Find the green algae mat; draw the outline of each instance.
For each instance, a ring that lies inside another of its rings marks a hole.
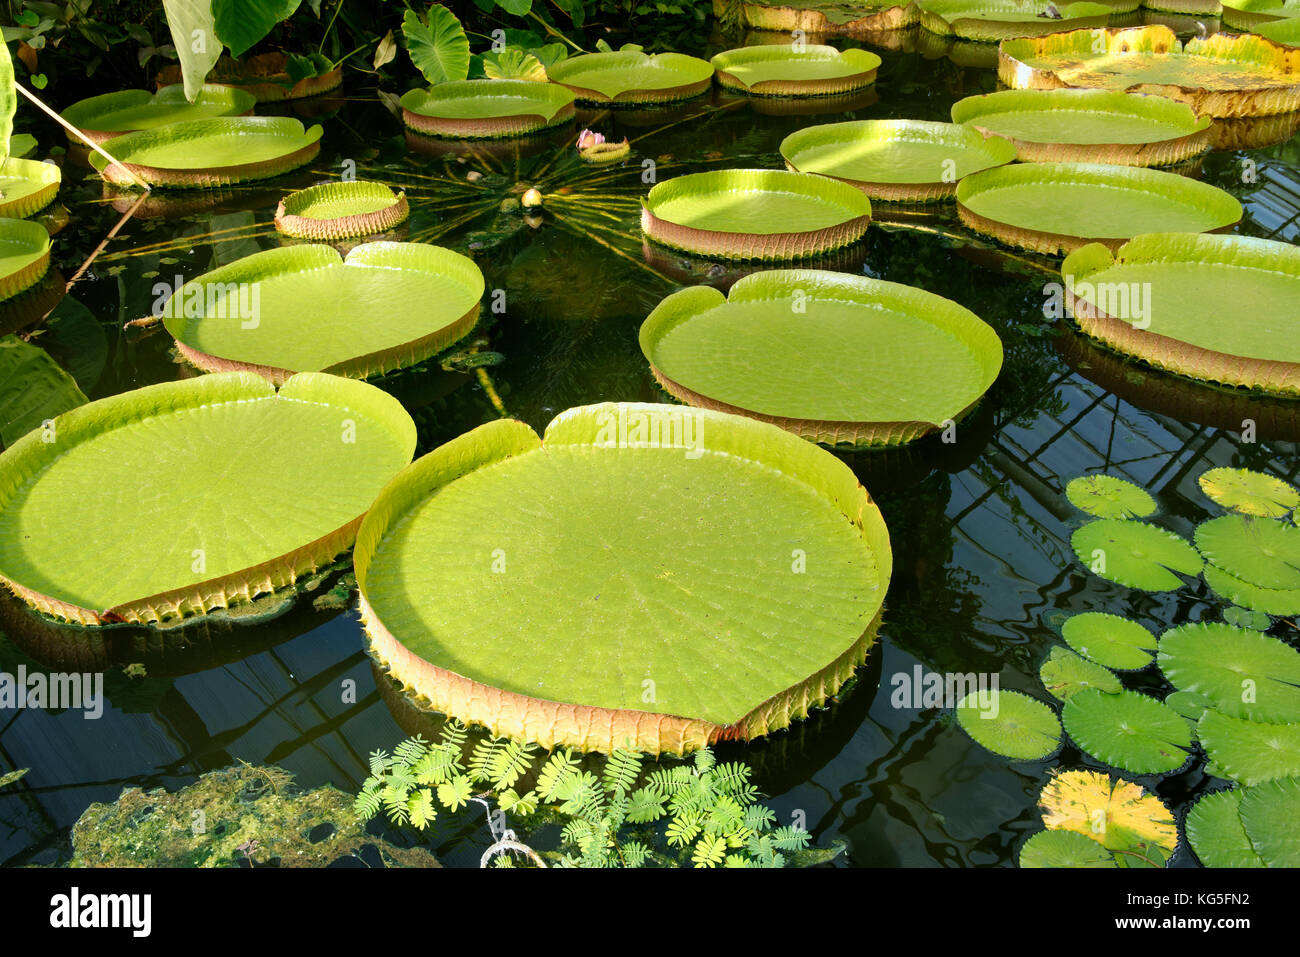
[[[163,320],[185,359],[208,371],[248,369],[280,383],[296,372],[320,371],[360,378],[411,365],[438,352],[464,336],[475,325],[484,288],[483,275],[471,259],[444,248],[421,243],[373,242],[356,247],[344,259],[332,246],[311,244],[261,251],[189,281],[163,304]]]
[[[1017,159],[1024,162],[1089,162],[1138,166],[1164,166],[1182,162],[1209,150],[1211,118],[1198,116],[1188,105],[1162,97],[1102,90],[1064,89],[1056,90],[1010,90],[967,97],[952,105],[952,121],[970,126],[986,134],[1004,137],[1015,144]]]
[[[20,219],[34,214],[45,208],[56,197],[61,181],[61,171],[58,166],[40,161],[10,157],[0,164],[0,217],[16,218]]]
[[[246,114],[252,111],[257,101],[253,94],[227,86],[206,83],[198,90],[196,100],[192,103],[186,98],[183,84],[166,86],[154,93],[140,89],[124,90],[99,95],[76,102],[62,112],[62,118],[94,142],[102,143],[128,132],[161,127],[172,123]]]
[[[89,625],[123,621],[148,622],[207,612],[279,588],[328,563],[351,545],[358,523],[377,492],[412,458],[415,426],[397,401],[371,385],[313,373],[292,379],[278,392],[258,375],[231,373],[149,386],[75,408],[25,436],[0,456],[0,580],[43,613]]]
[[[998,62],[999,79],[1008,87],[1020,89],[1092,88],[1163,95],[1188,104],[1200,115],[1221,118],[1259,116],[1293,112],[1300,108],[1300,52],[1257,35],[1216,34],[1181,42],[1168,26],[1149,26],[1110,30],[1076,30],[1042,37],[1004,40],[1000,46]]]
[[[780,145],[780,151],[789,169],[832,177],[855,186],[872,199],[903,202],[935,201],[953,197],[959,179],[975,172],[1012,162],[1017,154],[1013,144],[999,137],[987,137],[975,130],[963,126],[939,122],[895,119],[850,121],[807,127],[788,135]]]
[[[128,170],[151,185],[210,187],[268,178],[306,164],[320,152],[321,126],[315,125],[306,130],[297,118],[273,117],[229,117],[181,122],[125,134],[112,140],[112,152],[117,162],[111,164],[99,153],[91,153],[90,163],[108,181],[118,185],[134,185]]]
[[[860,49],[838,50],[832,46],[806,44],[797,48],[792,44],[751,46],[725,51],[710,59],[722,87],[762,96],[802,96],[841,94],[861,89],[874,83],[882,59],[876,54]]]
[[[640,330],[640,345],[658,381],[670,394],[692,405],[753,416],[823,444],[890,445],[911,441],[963,416],[989,388],[1001,368],[1002,346],[997,334],[974,314],[946,298],[902,284],[820,270],[772,270],[740,278],[727,296],[708,286],[688,288],[666,298],[649,316]]]
[[[880,513],[847,466],[826,451],[772,425],[718,412],[655,404],[609,403],[567,410],[550,423],[542,438],[517,420],[495,420],[445,444],[400,473],[377,498],[358,534],[355,561],[363,617],[373,655],[421,704],[518,740],[607,752],[616,748],[681,753],[722,740],[755,738],[785,726],[834,693],[864,659],[872,643],[891,571],[890,541]]]
[[[964,178],[956,188],[960,221],[973,230],[1007,244],[1050,255],[1068,253],[1093,241],[1114,249],[1138,234],[1156,232],[1203,232],[1226,229],[1237,223],[1242,215],[1242,204],[1226,191],[1173,173],[1137,167],[1096,164],[1026,163],[984,171]]]
[[[547,71],[551,81],[568,88],[579,102],[602,105],[667,102],[688,98],[706,91],[712,83],[715,68],[708,61],[678,53],[647,54],[637,49],[576,55],[556,64]]]
[[[1100,246],[1088,246],[1065,258],[1061,272],[1072,297],[1074,320],[1085,333],[1113,349],[1165,370],[1197,379],[1288,396],[1300,396],[1300,316],[1296,309],[1296,290],[1300,280],[1300,249],[1291,244],[1238,236],[1160,234],[1139,236],[1113,253]],[[1123,289],[1130,289],[1146,287],[1150,313],[1139,323],[1118,307]]]
[[[1009,38],[1036,36],[1089,27],[1105,27],[1113,14],[1137,10],[1139,3],[1133,0],[1125,11],[1115,5],[1095,2],[1079,2],[1063,4],[1059,8],[1045,0],[920,0],[920,24],[926,30],[941,36],[955,36],[962,39],[984,42],[995,42]],[[1048,7],[1058,12],[1059,18],[1048,15]]]
[[[48,269],[50,260],[50,236],[44,227],[38,223],[20,219],[0,218],[0,302],[16,296],[39,282]]]
[[[321,184],[291,193],[278,203],[274,221],[277,230],[290,237],[323,240],[335,240],[381,233],[404,222],[409,217],[409,206],[404,192],[395,193],[383,183],[361,180]]]
[[[857,241],[866,233],[871,217],[870,199],[848,184],[806,173],[774,170],[721,170],[680,176],[656,184],[643,202],[641,225],[644,233],[655,242],[696,254],[734,259],[779,260],[797,259],[837,249]]]
[[[574,94],[558,84],[518,80],[497,80],[477,79],[442,83],[428,89],[415,89],[404,94],[400,101],[404,123],[416,131],[430,135],[471,138],[493,138],[525,135],[562,124],[574,117]]]

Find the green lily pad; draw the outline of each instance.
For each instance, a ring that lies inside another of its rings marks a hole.
[[[466,335],[475,324],[484,287],[483,275],[471,259],[443,248],[421,243],[372,242],[356,247],[344,259],[332,246],[299,245],[261,251],[189,281],[162,305],[163,321],[187,360],[208,371],[248,368],[280,383],[296,372],[320,371],[360,378],[408,366],[439,352]]]
[[[1281,641],[1256,632],[1239,629],[1223,623],[1212,622],[1183,625],[1165,632],[1160,641],[1157,662],[1162,672],[1177,689],[1198,692],[1208,697],[1216,710],[1233,716],[1257,721],[1283,723],[1300,722],[1300,653]]]
[[[1161,97],[1102,90],[1064,89],[1056,90],[1009,90],[967,97],[952,105],[952,121],[969,125],[981,132],[1006,138],[1015,145],[1018,159],[1025,162],[1096,162],[1116,165],[1163,166],[1185,161],[1209,149],[1211,117],[1198,117],[1188,105]]]
[[[922,28],[940,36],[955,36],[961,39],[992,43],[1009,38],[1035,36],[1062,31],[1106,26],[1111,16],[1118,11],[1112,5],[1093,2],[1075,2],[1056,7],[1047,0],[920,0],[921,16],[920,21]],[[1058,13],[1055,17],[1047,15],[1049,6]]]
[[[1243,789],[1231,789],[1213,792],[1198,799],[1188,813],[1185,826],[1189,842],[1198,859],[1207,867],[1244,868],[1256,868],[1266,866],[1251,843],[1240,818],[1240,808]]]
[[[998,689],[988,693],[973,692],[957,702],[955,707],[957,724],[977,743],[997,755],[1015,760],[1029,761],[1043,759],[1054,753],[1060,746],[1061,726],[1053,710],[1042,702],[1022,693]],[[985,700],[990,693],[992,700]]]
[[[299,119],[279,116],[255,117],[249,116],[187,121],[121,135],[113,140],[112,153],[117,162],[109,163],[100,153],[91,153],[90,163],[108,181],[118,185],[134,185],[130,172],[149,184],[189,187],[212,187],[272,177],[308,163],[320,153],[321,126],[305,129]]]
[[[426,134],[464,138],[493,138],[522,136],[560,125],[572,119],[575,114],[573,93],[558,84],[511,79],[491,80],[477,79],[441,83],[429,89],[415,89],[404,94],[400,100],[404,123],[411,128]]]
[[[1213,501],[1227,509],[1244,514],[1269,518],[1283,518],[1300,506],[1300,492],[1295,487],[1279,478],[1255,470],[1221,467],[1208,470],[1199,476],[1198,483],[1202,491]]]
[[[88,624],[122,621],[148,622],[221,608],[292,583],[296,577],[329,562],[349,547],[361,517],[382,485],[410,460],[415,444],[415,425],[397,401],[373,386],[313,373],[292,378],[278,393],[262,378],[246,373],[230,373],[150,386],[86,404],[54,418],[50,426],[28,434],[0,456],[0,578],[40,612]]]
[[[1000,49],[998,67],[1000,81],[1013,88],[1048,89],[1060,87],[1095,88],[1165,95],[1190,105],[1200,116],[1239,117],[1285,113],[1300,109],[1300,64],[1289,58],[1285,47],[1256,35],[1213,34],[1180,42],[1170,27],[1156,25],[1121,29],[1072,31],[1043,37],[1006,40]]]
[[[1002,345],[996,333],[976,316],[952,301],[910,286],[822,270],[771,270],[744,277],[731,287],[729,298],[711,287],[691,287],[665,298],[646,320],[640,332],[641,348],[663,388],[688,404],[751,415],[826,444],[896,444],[917,438],[963,416],[993,383],[1001,367]]]
[[[44,227],[38,223],[22,219],[0,218],[0,303],[23,292],[40,281],[48,269],[50,257],[50,236]]]
[[[1186,764],[1192,744],[1192,733],[1186,721],[1177,713],[1156,699],[1131,691],[1109,695],[1099,690],[1088,690],[1072,695],[1063,706],[1062,719],[1066,732],[1079,747],[1106,764],[1138,774],[1158,774],[1174,771]]]
[[[1203,569],[1204,580],[1215,593],[1236,604],[1252,610],[1257,614],[1287,616],[1300,614],[1300,589],[1272,589],[1262,588],[1230,574],[1214,565],[1208,564]]]
[[[1053,648],[1048,658],[1040,668],[1039,676],[1046,690],[1062,702],[1078,691],[1095,688],[1106,693],[1115,694],[1123,690],[1123,685],[1112,671],[1059,646]]]
[[[1213,702],[1207,697],[1199,692],[1187,691],[1175,691],[1166,696],[1164,703],[1186,719],[1194,726],[1205,712],[1213,707]]]
[[[1261,588],[1276,589],[1300,589],[1300,528],[1273,520],[1240,515],[1225,515],[1201,523],[1195,530],[1194,539],[1196,546],[1209,563],[1222,569],[1235,577]]]
[[[85,403],[87,399],[73,378],[56,363],[44,350],[14,336],[0,337],[0,445],[10,446],[19,438],[55,416]]]
[[[731,259],[792,260],[818,255],[856,242],[865,234],[871,218],[870,199],[848,184],[800,172],[731,169],[684,175],[656,183],[643,202],[641,229],[652,240],[690,253]]]
[[[1300,20],[1289,18],[1272,23],[1262,24],[1254,28],[1254,32],[1282,45],[1293,48],[1300,47]]]
[[[1198,379],[1289,396],[1300,396],[1300,318],[1294,308],[1294,287],[1300,279],[1300,249],[1292,244],[1240,236],[1165,234],[1144,235],[1126,244],[1115,255],[1096,245],[1077,250],[1063,262],[1062,273],[1066,286],[1075,289],[1074,318],[1084,332],[1115,350],[1171,372]],[[1120,290],[1148,288],[1142,311],[1133,309],[1125,316]]]
[[[1226,623],[1236,627],[1260,631],[1265,631],[1271,626],[1272,620],[1267,613],[1244,607],[1232,606],[1223,610],[1223,618]]]
[[[1151,591],[1171,590],[1182,586],[1182,581],[1173,572],[1189,575],[1199,574],[1203,566],[1202,558],[1191,545],[1178,535],[1141,521],[1111,519],[1098,519],[1076,529],[1070,540],[1077,557],[1095,574],[1128,587]]]
[[[1239,811],[1242,826],[1252,846],[1265,866],[1295,868],[1300,867],[1300,834],[1295,826],[1300,819],[1300,779],[1292,777],[1268,782],[1245,789],[1242,793]]]
[[[973,230],[1008,244],[1051,255],[1067,253],[1096,241],[1114,250],[1139,234],[1158,232],[1200,233],[1230,227],[1242,218],[1242,203],[1224,190],[1174,173],[1139,167],[1081,163],[1022,163],[986,170],[963,178],[957,187],[958,212],[963,223]]]
[[[292,237],[325,240],[334,240],[378,234],[393,228],[408,219],[409,208],[404,192],[395,193],[386,184],[372,181],[353,180],[321,184],[291,193],[279,202],[275,217],[277,231]]]
[[[1062,638],[1079,654],[1107,668],[1124,671],[1144,669],[1153,661],[1157,647],[1157,639],[1151,632],[1133,620],[1117,615],[1099,612],[1087,612],[1071,616],[1061,626]]]
[[[9,157],[14,158],[26,157],[37,149],[38,143],[33,135],[25,133],[16,133],[11,136],[9,144]]]
[[[1268,23],[1300,17],[1300,0],[1223,0],[1221,14],[1223,26],[1238,31],[1247,31]]]
[[[1217,775],[1251,786],[1274,779],[1300,776],[1300,723],[1281,724],[1261,723],[1233,717],[1210,709],[1201,718],[1197,727],[1197,735]]]
[[[783,727],[834,693],[864,658],[874,637],[892,563],[884,520],[848,467],[828,452],[771,425],[736,416],[675,406],[609,403],[569,410],[552,421],[542,440],[524,423],[499,419],[461,436],[420,459],[381,492],[360,531],[354,557],[371,652],[426,705],[515,739],[607,752],[618,747],[680,753],[723,739],[749,739]]]
[[[1142,518],[1153,514],[1156,509],[1156,502],[1146,491],[1131,482],[1105,474],[1074,477],[1067,485],[1065,491],[1067,498],[1076,508],[1100,518],[1123,519]]]
[[[123,90],[102,94],[78,101],[63,111],[62,118],[98,144],[128,132],[161,127],[172,123],[238,115],[251,113],[257,101],[251,93],[224,85],[209,83],[201,86],[193,103],[187,99],[183,84],[164,86],[155,93],[140,89]]]
[[[548,71],[551,80],[570,89],[579,102],[602,105],[675,101],[697,95],[707,90],[713,80],[714,68],[708,61],[678,53],[647,54],[639,50],[622,50],[573,56],[553,65]]]
[[[711,60],[721,86],[760,96],[803,96],[845,93],[863,88],[873,83],[882,60],[874,53],[859,49],[838,50],[827,45],[805,44],[796,48],[793,44],[749,46],[717,53]]]
[[[24,218],[33,215],[48,205],[56,197],[61,181],[61,171],[55,164],[10,157],[0,167],[0,217]]]
[[[1118,866],[1113,855],[1097,841],[1073,831],[1063,830],[1045,830],[1033,834],[1022,847],[1018,859],[1021,868],[1114,868]]]
[[[968,127],[939,122],[894,119],[853,121],[810,126],[792,133],[781,142],[780,151],[789,169],[829,176],[853,185],[875,200],[918,202],[945,199],[955,195],[958,179],[974,173],[1014,161],[1015,147],[999,137],[988,137]]]

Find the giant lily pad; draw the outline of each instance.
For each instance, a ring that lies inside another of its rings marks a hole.
[[[958,180],[973,173],[1012,162],[1016,158],[1013,144],[998,137],[987,137],[974,130],[954,124],[913,120],[867,120],[818,125],[794,132],[782,141],[780,149],[789,169],[832,177],[854,185],[875,200],[922,201],[950,198],[956,192]]]
[[[1166,632],[1160,639],[1158,659],[1159,668],[1177,689],[1200,693],[1209,699],[1213,708],[1225,714],[1255,721],[1281,723],[1300,722],[1300,653],[1283,642],[1259,633],[1216,622],[1186,624]]]
[[[791,34],[800,30],[806,35],[838,35],[874,38],[884,33],[900,30],[916,23],[920,13],[913,2],[902,3],[895,0],[869,0],[865,3],[848,0],[740,0],[740,15],[745,25],[751,29]],[[715,15],[722,17],[726,11],[720,8],[721,0],[714,0]]]
[[[941,36],[955,36],[963,39],[984,42],[996,42],[1008,38],[1038,36],[1062,31],[1092,27],[1105,27],[1113,14],[1120,12],[1115,5],[1095,2],[1074,2],[1057,7],[1046,0],[920,0],[920,23],[923,28]],[[1130,11],[1137,9],[1138,3],[1132,0]],[[1058,14],[1052,17],[1048,11],[1049,6]]]
[[[1197,735],[1217,775],[1248,785],[1253,785],[1281,778],[1300,777],[1300,723],[1281,724],[1256,722],[1227,715],[1209,709],[1200,719],[1197,726]]]
[[[1196,855],[1205,866],[1240,868],[1263,867],[1264,863],[1254,848],[1240,818],[1240,806],[1244,789],[1231,789],[1209,793],[1197,800],[1188,813],[1185,826],[1189,842]]]
[[[312,75],[295,78],[290,75],[288,56],[281,52],[270,52],[236,60],[225,56],[219,58],[207,78],[210,83],[229,86],[252,94],[258,102],[273,102],[311,97],[338,88],[342,83],[342,64],[334,65],[322,54],[313,54],[307,57],[315,71]],[[157,79],[159,87],[180,82],[180,69],[173,65],[160,69]]]
[[[773,170],[722,170],[681,176],[656,183],[643,203],[641,226],[647,237],[657,242],[695,254],[732,259],[790,260],[813,256],[849,245],[864,236],[871,218],[871,203],[861,192],[845,183],[803,173]]]
[[[772,270],[741,278],[726,297],[711,286],[687,288],[665,299],[647,318],[640,332],[641,347],[661,385],[679,399],[693,405],[749,415],[773,423],[812,440],[832,444],[896,444],[912,440],[964,415],[993,383],[1001,367],[1002,343],[995,332],[970,311],[938,295],[900,284],[821,270]]]
[[[1062,710],[1062,721],[1069,736],[1084,750],[1106,764],[1139,774],[1156,774],[1174,771],[1186,764],[1192,744],[1191,729],[1183,717],[1156,699],[1131,691],[1109,695],[1096,688],[1075,693],[1065,703]]]
[[[491,138],[521,136],[559,125],[572,119],[575,113],[573,92],[555,84],[511,79],[492,80],[480,79],[441,83],[429,89],[413,89],[401,97],[403,120],[408,127],[425,134],[462,138]]]
[[[842,94],[861,89],[874,83],[881,58],[874,53],[859,49],[840,51],[831,46],[806,44],[797,47],[793,44],[752,46],[725,51],[710,59],[720,84],[724,87],[762,96],[797,96]]]
[[[0,218],[0,302],[10,299],[39,282],[48,269],[50,260],[50,237],[45,228],[38,223],[20,219]]]
[[[1300,316],[1295,309],[1295,288],[1300,279],[1300,249],[1291,244],[1238,236],[1161,234],[1138,237],[1113,254],[1100,246],[1082,248],[1064,260],[1062,271],[1074,319],[1085,333],[1116,350],[1166,370],[1194,378],[1290,396],[1300,396]],[[1124,312],[1122,291],[1146,289],[1144,316]]]
[[[712,83],[715,68],[708,61],[678,53],[647,54],[639,50],[621,50],[570,57],[552,66],[548,72],[551,80],[570,89],[579,102],[602,105],[668,102],[689,98],[706,91]]]
[[[208,371],[252,370],[278,383],[298,372],[319,371],[359,378],[410,365],[439,352],[468,333],[477,319],[485,282],[478,267],[469,258],[440,247],[419,243],[372,242],[356,247],[345,258],[327,245],[299,245],[261,251],[189,281],[163,304],[164,321],[187,361]]]
[[[1242,217],[1242,204],[1226,191],[1173,173],[1136,167],[1121,167],[1099,164],[1028,163],[987,170],[962,179],[956,190],[960,218],[969,228],[1008,244],[1051,255],[1067,253],[1095,241],[1114,250],[1138,234],[1156,232],[1199,232],[1228,229]]]
[[[124,90],[94,96],[77,102],[62,112],[62,118],[95,143],[102,143],[128,132],[155,128],[177,122],[250,114],[258,101],[251,93],[220,84],[204,84],[198,91],[197,99],[191,103],[186,97],[183,83],[162,87],[155,95],[143,89]]]
[[[9,157],[0,167],[0,217],[24,218],[33,215],[47,206],[56,197],[61,181],[61,172],[58,166],[40,161]]]
[[[1198,485],[1207,496],[1222,507],[1244,514],[1281,519],[1300,506],[1300,491],[1290,484],[1274,476],[1248,469],[1219,467],[1207,470],[1198,477]]]
[[[1123,29],[1070,31],[1042,37],[1004,40],[999,51],[999,77],[1007,86],[1018,89],[1095,88],[1162,95],[1187,103],[1198,115],[1224,118],[1290,113],[1300,108],[1300,55],[1277,43],[1259,36],[1216,34],[1181,43],[1169,27],[1156,25]]]
[[[317,125],[305,130],[301,122],[291,117],[229,117],[189,121],[126,134],[113,140],[112,152],[117,162],[111,163],[95,152],[89,160],[105,179],[121,186],[134,183],[127,171],[153,185],[211,187],[272,177],[308,163],[319,153],[321,128]]]
[[[1195,531],[1195,543],[1207,561],[1240,579],[1261,588],[1294,590],[1300,588],[1300,528],[1288,523],[1242,515],[1223,515],[1200,524]]]
[[[1193,547],[1177,535],[1141,521],[1116,519],[1101,519],[1088,523],[1075,530],[1071,538],[1071,544],[1077,556],[1094,574],[1128,587],[1152,591],[1176,589],[1183,584],[1174,572],[1190,575],[1198,574],[1203,566],[1202,559]]]
[[[1115,165],[1164,166],[1186,161],[1210,149],[1210,117],[1198,117],[1189,105],[1162,97],[1093,89],[1064,89],[1056,90],[1009,90],[967,97],[952,105],[952,121],[969,125],[987,134],[1005,137],[1015,145],[1018,159],[1025,162],[1097,162]]]
[[[1061,726],[1054,712],[1046,704],[1022,693],[995,689],[988,692],[972,692],[955,704],[956,722],[980,745],[1000,756],[1016,760],[1041,760],[1056,752],[1060,746]]]
[[[1300,18],[1285,18],[1280,21],[1260,25],[1254,28],[1254,32],[1275,42],[1291,48],[1300,47]]]
[[[1138,670],[1146,667],[1152,662],[1158,639],[1142,625],[1128,618],[1103,612],[1087,612],[1071,616],[1062,625],[1062,636],[1071,647],[1082,656],[1108,668],[1123,671]]]
[[[607,752],[618,747],[679,753],[721,740],[754,738],[785,726],[836,692],[871,646],[892,567],[888,536],[879,512],[846,465],[827,452],[771,425],[721,413],[661,405],[612,403],[568,410],[550,423],[543,440],[521,422],[499,419],[454,439],[402,472],[375,501],[359,534],[354,562],[372,654],[427,706],[512,738]]]
[[[321,184],[291,193],[279,202],[275,216],[276,229],[290,237],[323,240],[335,240],[377,234],[393,228],[408,219],[409,208],[404,192],[395,193],[383,183],[361,180],[353,180]]]
[[[1068,832],[1083,836],[1111,851],[1120,867],[1162,866],[1177,846],[1177,827],[1168,809],[1155,795],[1147,793],[1137,784],[1094,771],[1072,770],[1056,774],[1042,790],[1039,801],[1043,814],[1043,822],[1050,832]]]
[[[349,547],[362,515],[382,486],[411,459],[415,442],[415,426],[398,402],[373,386],[315,373],[294,378],[277,393],[264,379],[248,373],[231,373],[145,387],[75,408],[18,441],[0,457],[0,578],[27,602],[46,614],[87,624],[127,621],[145,622],[206,612],[291,584],[298,577],[327,563]]]

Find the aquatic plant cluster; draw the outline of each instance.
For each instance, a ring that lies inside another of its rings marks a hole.
[[[299,102],[308,118],[344,84],[343,57],[249,52],[298,6],[238,24],[207,2],[166,8],[178,62],[158,73],[156,90],[120,89],[62,105],[66,165],[79,161],[125,218],[183,211],[265,184],[279,244],[155,286],[152,314],[125,323],[169,338],[185,377],[92,400],[30,336],[1,338],[0,580],[51,629],[166,629],[293,592],[350,563],[376,682],[415,711],[447,717],[435,744],[418,735],[373,757],[354,812],[423,830],[441,814],[485,806],[495,844],[483,864],[781,866],[833,859],[764,805],[744,763],[716,760],[715,749],[781,732],[837,699],[868,659],[885,617],[895,557],[884,513],[842,457],[954,441],[973,422],[1008,361],[1000,321],[921,287],[874,278],[857,255],[881,229],[920,228],[946,209],[982,249],[1050,277],[1044,314],[1143,367],[1284,402],[1300,400],[1299,251],[1294,244],[1240,234],[1242,201],[1196,176],[1209,152],[1284,142],[1300,128],[1300,42],[1286,6],[1204,4],[1242,32],[1180,38],[1171,26],[1134,21],[1159,1],[924,0],[907,4],[714,0],[718,20],[767,32],[708,58],[600,41],[588,52],[547,19],[542,38],[499,33],[481,55],[447,6],[405,10],[399,32],[410,64],[427,81],[399,95],[378,91],[416,154],[444,159],[438,227],[412,232],[429,185],[343,164],[342,174],[301,184],[331,125],[268,112],[268,105]],[[1044,694],[982,690],[954,703],[952,720],[986,750],[1023,764],[1083,755],[1104,769],[1055,767],[1040,797],[1044,825],[1018,851],[1022,866],[1165,866],[1184,840],[1206,865],[1297,866],[1300,852],[1287,824],[1300,812],[1300,656],[1284,628],[1300,613],[1300,492],[1264,472],[1218,468],[1200,475],[1200,489],[1225,513],[1199,523],[1191,542],[1160,525],[1145,489],[1104,472],[1073,478],[1063,493],[1085,515],[1069,545],[1092,576],[1143,593],[1198,588],[1222,604],[1222,621],[1179,622],[1157,635],[1125,614],[1091,611],[1069,617],[1039,674]],[[636,340],[661,402],[602,402],[555,410],[544,430],[505,415],[483,336],[506,310],[474,253],[530,229],[599,220],[586,233],[641,268],[690,278],[645,311]],[[729,166],[664,177],[656,158],[600,131],[610,115],[689,123],[678,107],[703,100],[790,116],[853,112],[872,100],[883,57],[842,40],[890,45],[907,28],[944,56],[995,71],[1007,89],[960,98],[947,122],[901,118],[809,123],[785,135],[771,168]],[[7,45],[0,48],[0,303],[15,330],[41,323],[67,287],[49,269],[61,166],[20,157],[38,147],[10,134],[20,91]],[[399,389],[437,369],[473,375],[502,416],[427,449]],[[1194,765],[1231,785],[1203,796],[1179,822],[1151,788]],[[574,193],[626,171],[639,178],[639,233],[626,219],[632,200]],[[458,251],[429,241],[488,212],[498,230]],[[560,823],[560,847],[539,854],[494,816],[498,811],[530,829]],[[397,57],[392,30],[373,51],[373,73]]]

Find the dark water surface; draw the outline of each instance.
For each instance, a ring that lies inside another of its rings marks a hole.
[[[818,845],[846,842],[846,865],[1009,865],[1024,835],[1038,827],[1035,799],[1052,766],[1098,766],[1071,748],[1045,764],[1013,765],[980,749],[941,712],[891,706],[889,676],[914,669],[998,673],[1002,686],[1045,697],[1036,670],[1058,638],[1052,627],[1067,611],[1106,610],[1131,616],[1154,630],[1212,613],[1196,593],[1145,596],[1091,577],[1074,559],[1067,540],[1079,517],[1062,495],[1064,482],[1085,471],[1103,469],[1139,482],[1159,500],[1162,524],[1185,534],[1205,512],[1195,476],[1214,465],[1246,465],[1294,478],[1300,419],[1291,405],[1224,395],[1128,366],[1041,319],[1046,260],[1001,253],[965,234],[950,211],[907,226],[874,225],[865,244],[836,261],[836,268],[915,285],[961,302],[998,329],[1007,350],[1003,376],[953,446],[929,441],[905,451],[844,456],[885,512],[895,548],[895,570],[880,644],[848,693],[806,722],[754,745],[721,749],[748,762],[783,823],[800,813]],[[491,315],[460,350],[502,355],[486,370],[444,371],[436,362],[380,382],[404,399],[419,427],[421,453],[505,411],[539,429],[568,406],[607,400],[662,400],[637,345],[637,327],[660,299],[684,283],[726,280],[727,269],[644,248],[638,226],[644,159],[654,159],[659,178],[720,167],[780,167],[780,139],[801,126],[844,119],[902,117],[945,120],[955,99],[996,88],[993,70],[886,50],[876,89],[851,111],[817,116],[765,116],[743,100],[701,99],[661,115],[582,116],[586,126],[633,141],[633,157],[617,168],[591,169],[577,160],[569,135],[529,156],[440,155],[434,142],[410,140],[370,87],[353,86],[325,123],[324,150],[307,172],[222,193],[219,204],[197,209],[165,205],[211,196],[161,191],[125,225],[75,287],[40,343],[76,374],[91,399],[193,374],[174,359],[170,336],[122,326],[151,312],[154,283],[201,272],[280,242],[270,222],[283,192],[338,175],[344,165],[406,189],[413,205],[408,238],[471,251],[492,289],[505,290],[506,313]],[[203,772],[239,762],[280,764],[307,787],[328,783],[355,792],[366,775],[366,754],[405,736],[376,686],[353,609],[318,610],[303,600],[288,614],[263,624],[187,632],[184,650],[101,648],[92,652],[147,663],[145,678],[109,670],[106,714],[95,722],[71,712],[0,711],[0,769],[31,767],[23,782],[0,795],[0,864],[53,863],[66,857],[69,828],[91,801],[112,801],[124,786],[179,788]],[[1204,161],[1203,178],[1240,196],[1248,210],[1240,232],[1295,241],[1298,141],[1248,153],[1213,153]],[[70,277],[131,200],[105,194],[96,177],[68,164],[61,198],[72,218],[53,245],[56,264]],[[447,863],[474,864],[489,841],[481,815],[443,815],[429,840]],[[0,671],[35,666],[42,647],[23,611],[9,602],[0,618]],[[552,195],[536,228],[500,204],[518,198],[522,183]],[[1211,781],[1197,770],[1159,783],[1160,795],[1178,809]],[[1246,417],[1257,421],[1258,443],[1238,440]],[[728,36],[704,53],[739,44]]]

